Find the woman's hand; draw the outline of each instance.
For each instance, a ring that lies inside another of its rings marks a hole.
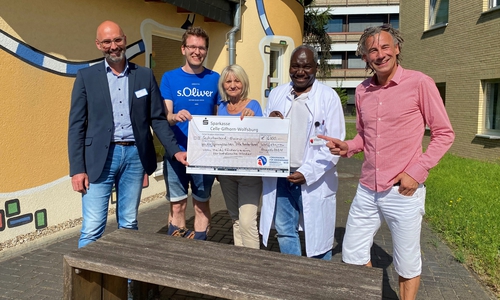
[[[252,110],[248,108],[244,108],[241,113],[240,118],[242,121],[245,116],[254,116],[255,114],[256,113]]]

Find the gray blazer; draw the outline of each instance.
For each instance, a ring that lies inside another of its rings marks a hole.
[[[71,105],[69,117],[68,146],[70,169],[70,176],[80,173],[87,173],[90,182],[96,181],[102,173],[110,145],[114,126],[112,107],[104,60],[103,62],[78,71],[71,96]],[[151,127],[165,148],[167,153],[171,158],[176,153],[181,151],[167,120],[164,103],[152,71],[148,69],[129,62],[129,94],[130,116],[136,144],[142,164],[147,174],[152,174],[157,166],[156,158]],[[137,98],[135,92],[143,89],[147,90],[147,95]]]

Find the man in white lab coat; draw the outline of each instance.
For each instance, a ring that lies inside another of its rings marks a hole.
[[[290,145],[290,160],[291,174],[285,178],[263,177],[263,200],[260,223],[260,232],[263,237],[263,242],[266,247],[270,230],[274,223],[281,252],[296,255],[302,255],[298,232],[301,228],[305,232],[306,256],[331,260],[334,239],[336,208],[336,193],[338,185],[336,165],[340,157],[332,155],[318,135],[334,136],[341,140],[345,139],[345,125],[341,101],[333,89],[315,80],[318,59],[316,50],[308,45],[303,45],[296,48],[292,53],[289,71],[292,82],[277,87],[271,91],[264,116],[286,118],[291,118]]]

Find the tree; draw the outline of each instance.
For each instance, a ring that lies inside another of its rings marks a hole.
[[[311,45],[318,49],[320,61],[318,68],[318,77],[321,78],[329,77],[330,75],[331,68],[327,61],[331,56],[331,47],[332,41],[326,29],[329,20],[330,12],[330,7],[321,12],[319,8],[314,7],[314,0],[302,0],[302,4],[305,6],[303,43]],[[337,93],[344,109],[346,108],[348,97],[346,89],[342,88],[342,84],[337,83],[337,87],[333,88]]]
[[[347,90],[341,87],[343,86],[339,85],[337,86],[339,87],[333,88],[337,93],[341,101],[342,107],[345,109],[346,108],[348,99]]]
[[[323,78],[330,76],[330,67],[327,61],[331,56],[330,52],[332,42],[326,30],[326,25],[328,24],[330,7],[323,11],[318,8],[313,7],[314,1],[303,0],[302,2],[305,6],[304,23],[304,28],[303,43],[308,44],[318,49],[320,61],[318,67],[318,77]]]

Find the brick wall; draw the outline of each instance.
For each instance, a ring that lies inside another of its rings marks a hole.
[[[500,48],[498,41],[498,35],[500,31],[500,10],[485,13],[488,0],[458,0],[450,1],[448,25],[440,28],[429,30],[427,24],[428,16],[427,12],[429,0],[419,0],[417,1],[402,1],[400,5],[400,28],[405,40],[402,51],[402,67],[421,71],[432,77],[436,82],[446,84],[446,108],[453,126],[456,133],[456,138],[450,152],[465,157],[493,161],[500,161],[500,140],[494,140],[476,137],[484,123],[483,114],[483,97],[482,80],[500,78],[500,66],[499,62]]]

